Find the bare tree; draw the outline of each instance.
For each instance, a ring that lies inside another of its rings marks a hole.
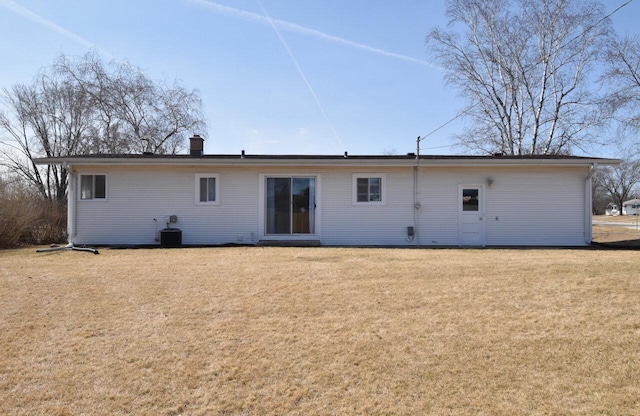
[[[203,104],[196,90],[188,90],[175,81],[171,86],[161,82],[154,82],[139,69],[125,62],[116,62],[104,63],[95,53],[90,53],[80,58],[69,58],[63,55],[56,60],[53,69],[59,76],[72,80],[90,96],[101,120],[97,125],[96,137],[102,138],[97,143],[93,143],[96,152],[117,153],[175,153],[184,149],[186,144],[186,135],[205,128],[201,109]]]
[[[620,122],[623,127],[630,127],[632,132],[637,134],[640,130],[640,111],[638,105],[640,101],[640,36],[631,36],[627,35],[621,38],[612,39],[607,50],[606,60],[607,68],[603,78],[613,91],[610,98],[610,104],[616,112],[616,120]]]
[[[595,215],[601,215],[605,214],[607,208],[612,199],[604,184],[604,182],[608,172],[602,169],[595,169],[591,179],[592,191],[592,213]]]
[[[582,149],[597,141],[591,130],[603,125],[607,119],[602,100],[597,95],[590,76],[599,55],[611,34],[610,24],[600,3],[574,0],[448,0],[446,9],[450,24],[446,29],[436,28],[427,35],[427,43],[437,62],[444,68],[446,80],[458,89],[469,102],[465,115],[472,120],[471,127],[457,138],[458,144],[471,151],[514,155],[529,154],[567,154],[577,148]]]
[[[66,171],[57,166],[39,167],[32,162],[35,157],[54,157],[92,153],[176,153],[186,148],[186,135],[204,129],[201,100],[197,91],[186,89],[177,82],[171,85],[154,82],[139,69],[127,63],[117,62],[104,63],[93,52],[79,58],[71,58],[61,55],[51,67],[44,68],[30,84],[18,84],[2,90],[0,97],[0,164],[29,181],[48,199],[65,199],[67,180]]]
[[[602,167],[598,179],[599,185],[609,196],[612,201],[621,209],[624,202],[632,198],[634,194],[636,187],[640,181],[640,160],[627,160],[620,165],[615,167]]]
[[[33,158],[40,156],[55,157],[82,153],[85,149],[85,135],[92,123],[93,115],[86,94],[76,86],[41,73],[31,85],[16,85],[9,89],[3,90],[3,105],[9,112],[0,113],[0,131],[5,134],[2,142],[5,146],[0,149],[1,163],[11,171],[18,174],[36,187],[45,198],[63,199],[66,191],[67,172],[59,166],[38,167],[33,162]]]

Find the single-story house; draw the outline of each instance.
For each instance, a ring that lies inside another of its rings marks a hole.
[[[377,156],[249,155],[204,155],[202,138],[196,136],[191,139],[190,153],[181,155],[87,155],[37,159],[38,164],[60,164],[69,171],[68,204],[68,242],[78,245],[149,245],[167,242],[188,245],[295,243],[331,245],[381,246],[581,246],[591,244],[591,176],[595,165],[619,164],[620,160],[569,156],[432,156],[410,154]]]
[[[605,215],[608,216],[616,216],[620,215],[620,211],[616,203],[609,203],[606,208],[605,211]]]
[[[625,215],[640,215],[640,199],[632,199],[627,201],[623,202],[622,207],[622,214]]]

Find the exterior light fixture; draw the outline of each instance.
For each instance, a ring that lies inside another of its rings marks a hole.
[[[494,181],[495,180],[491,177],[487,178],[487,186],[490,188],[492,188]]]

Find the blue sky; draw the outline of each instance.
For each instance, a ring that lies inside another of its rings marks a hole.
[[[94,48],[106,59],[126,60],[143,69],[151,78],[171,81],[178,78],[186,87],[200,90],[209,129],[203,133],[206,153],[300,154],[360,154],[403,153],[415,151],[415,139],[433,131],[454,117],[463,106],[454,92],[444,84],[442,70],[431,64],[424,38],[431,27],[445,25],[445,1],[391,0],[136,0],[0,0],[0,88],[31,80],[40,68],[51,64],[59,53],[81,55]],[[462,121],[458,120],[437,131],[422,142],[422,153],[452,154],[450,135],[463,130]],[[635,25],[640,15],[640,3],[633,1],[613,17],[618,31],[636,33]],[[609,0],[605,4],[610,12],[625,2]],[[609,149],[601,149],[593,156],[609,156]]]

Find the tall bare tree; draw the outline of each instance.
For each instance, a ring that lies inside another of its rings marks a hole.
[[[184,149],[186,142],[184,134],[204,128],[201,99],[196,91],[186,89],[177,82],[169,85],[163,82],[154,82],[139,69],[125,62],[115,62],[105,63],[92,52],[80,58],[69,58],[63,55],[56,60],[53,69],[59,76],[70,79],[89,95],[99,117],[95,136],[100,140],[93,143],[94,151],[110,153],[140,153],[145,151],[156,153],[175,153]]]
[[[602,125],[607,121],[602,102],[592,84],[594,66],[612,32],[602,4],[596,2],[575,0],[447,0],[448,28],[435,28],[427,35],[427,43],[435,59],[444,69],[447,82],[458,88],[469,104],[464,114],[472,121],[469,128],[457,138],[458,144],[471,151],[514,155],[529,154],[563,154],[572,152],[576,148],[584,148],[597,141],[591,130]]]
[[[64,200],[67,182],[66,171],[55,166],[43,168],[32,163],[35,157],[52,157],[94,153],[175,153],[186,148],[186,135],[204,129],[201,100],[198,91],[186,89],[176,82],[170,85],[153,81],[138,68],[123,62],[104,62],[93,52],[79,58],[71,58],[61,55],[52,66],[44,68],[29,84],[19,84],[3,89],[0,95],[0,163],[36,186],[45,198]]]
[[[4,147],[0,148],[0,163],[32,184],[36,186],[42,195],[49,198],[64,199],[66,189],[67,173],[58,166],[38,167],[33,162],[34,157],[42,156],[53,157],[79,154],[86,150],[86,134],[90,129],[94,116],[87,95],[76,85],[41,74],[29,85],[16,85],[9,89],[3,90],[3,103],[8,112],[0,112],[0,130]]]
[[[623,127],[630,127],[632,132],[637,134],[640,130],[640,36],[625,35],[611,40],[606,57],[607,69],[602,79],[611,87],[612,92],[610,102],[616,113],[616,118]]]

